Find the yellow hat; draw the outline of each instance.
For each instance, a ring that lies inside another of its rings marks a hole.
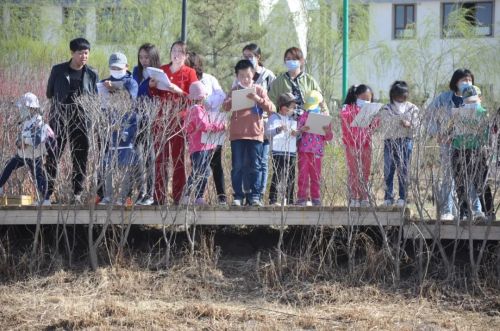
[[[304,102],[304,109],[306,110],[310,110],[318,108],[319,104],[323,102],[323,97],[320,92],[319,92],[315,90],[311,90],[306,94]]]

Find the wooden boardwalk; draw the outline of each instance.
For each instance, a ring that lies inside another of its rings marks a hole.
[[[137,225],[178,225],[191,224],[204,225],[232,225],[236,226],[249,225],[274,226],[288,225],[343,227],[356,226],[362,227],[369,226],[398,227],[403,226],[405,238],[447,239],[500,240],[500,222],[483,223],[453,222],[445,222],[429,221],[423,222],[412,220],[408,209],[404,210],[392,207],[366,208],[351,209],[344,207],[285,207],[283,211],[278,207],[206,207],[193,209],[184,207],[169,209],[165,207],[113,207],[108,209],[104,206],[98,206],[93,210],[81,207],[59,205],[41,208],[33,207],[0,207],[0,225],[23,225],[46,224],[53,224],[80,225],[89,224],[92,218],[94,224],[127,224],[131,223]]]

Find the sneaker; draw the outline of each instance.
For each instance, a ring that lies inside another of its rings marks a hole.
[[[388,199],[384,201],[383,205],[386,206],[392,206],[393,204],[393,200],[388,200]]]
[[[195,205],[200,206],[206,206],[207,204],[204,199],[205,198],[197,198],[195,201]]]
[[[305,206],[307,205],[307,201],[304,199],[297,199],[296,203],[294,204],[297,206]]]
[[[446,213],[442,215],[441,216],[441,221],[450,221],[454,220],[455,217],[454,216],[452,213]]]
[[[402,199],[399,199],[396,204],[398,208],[402,208],[405,207],[406,203],[406,201]]]
[[[148,195],[146,195],[139,199],[138,200],[136,204],[139,205],[146,206],[150,206],[154,203],[154,199],[150,196]]]
[[[321,206],[322,204],[321,200],[319,199],[312,199],[312,206]]]
[[[116,201],[115,205],[120,206],[125,206],[129,207],[133,205],[133,202],[131,198],[129,197],[125,198],[121,198]]]
[[[262,207],[263,205],[261,201],[259,200],[252,200],[250,204],[251,206],[258,207]]]
[[[98,205],[107,205],[111,204],[111,199],[107,197],[105,197],[99,201]]]
[[[362,200],[360,203],[360,207],[365,208],[366,208],[370,207],[370,203],[369,200]]]
[[[48,199],[46,199],[42,201],[41,204],[43,206],[51,206],[52,204],[50,200]]]
[[[485,213],[481,211],[474,211],[472,215],[473,216],[473,220],[478,221],[483,221],[487,219]]]
[[[102,197],[98,196],[96,196],[95,199],[95,204],[98,205],[102,199]]]
[[[81,205],[82,203],[82,199],[81,194],[75,194],[71,200],[70,199],[70,204],[73,205]]]
[[[190,200],[188,196],[183,196],[185,197],[182,197],[179,204],[185,206],[189,205],[190,204]]]
[[[239,199],[234,199],[232,203],[232,206],[241,207],[242,205],[242,201]]]
[[[219,200],[218,203],[219,206],[227,206],[227,201],[225,200]]]
[[[350,202],[349,206],[352,208],[356,208],[360,207],[360,201],[355,199],[351,199]]]

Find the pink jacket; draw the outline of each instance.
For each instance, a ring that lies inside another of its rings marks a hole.
[[[318,156],[324,156],[324,148],[325,142],[333,140],[333,133],[331,129],[331,123],[330,125],[330,129],[325,136],[304,132],[301,135],[301,137],[298,143],[298,149],[297,147],[299,153],[313,153]],[[305,112],[298,118],[298,125],[297,127],[299,131],[305,124],[307,120],[309,113]]]
[[[351,124],[361,109],[355,104],[348,104],[350,105],[345,105],[340,114],[341,118],[342,126],[342,140],[345,146],[348,147],[359,148],[369,146],[371,145],[371,142],[373,131],[378,125],[378,119],[374,120],[370,126],[365,128],[355,127],[351,127]]]
[[[186,117],[185,126],[188,138],[189,148],[189,153],[192,154],[195,152],[215,149],[217,146],[214,144],[202,144],[202,133],[207,132],[217,132],[225,130],[225,125],[222,123],[210,123],[208,114],[203,106],[195,104],[189,108]]]

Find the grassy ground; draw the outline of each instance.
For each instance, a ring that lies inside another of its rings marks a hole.
[[[174,267],[168,271],[151,271],[130,267],[106,267],[94,272],[82,270],[72,272],[60,271],[48,275],[0,285],[0,328],[17,330],[32,329],[58,330],[78,329],[120,330],[124,329],[223,330],[274,330],[279,329],[302,330],[329,330],[333,329],[376,330],[498,330],[500,326],[500,297],[498,291],[484,292],[479,297],[448,291],[433,284],[426,285],[423,292],[419,293],[405,284],[398,290],[379,286],[358,284],[354,286],[341,282],[318,281],[314,283],[292,281],[274,287],[264,286],[257,279],[253,260],[220,260],[217,268],[201,263],[182,263],[182,267]]]

